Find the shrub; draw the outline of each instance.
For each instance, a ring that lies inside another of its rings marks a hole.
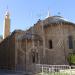
[[[75,54],[69,54],[68,59],[69,64],[71,65],[75,65]]]

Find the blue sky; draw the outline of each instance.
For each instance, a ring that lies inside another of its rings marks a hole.
[[[0,34],[4,33],[3,32],[3,26],[4,14],[6,10],[7,6],[8,6],[10,14],[11,22],[11,32],[15,30],[16,29],[20,29],[25,30],[32,26],[33,24],[37,22],[37,20],[41,18],[41,19],[45,19],[45,18],[47,15],[49,9],[51,16],[54,15],[58,15],[62,16],[67,19],[73,22],[75,22],[75,0],[0,0]],[[60,14],[57,13],[60,12]]]

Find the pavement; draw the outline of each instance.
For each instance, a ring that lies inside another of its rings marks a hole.
[[[14,71],[4,70],[0,70],[0,75],[29,75],[25,73],[26,72],[20,71]]]

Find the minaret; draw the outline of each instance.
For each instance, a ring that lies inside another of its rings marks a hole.
[[[3,39],[4,39],[10,35],[10,16],[8,10],[7,10],[5,14],[4,21],[3,34]]]

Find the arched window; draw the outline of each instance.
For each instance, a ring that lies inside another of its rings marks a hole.
[[[73,49],[73,40],[72,36],[68,36],[69,44],[69,49]]]
[[[53,47],[52,40],[49,40],[49,49],[52,49]]]
[[[32,52],[32,62],[35,63],[35,52]]]

